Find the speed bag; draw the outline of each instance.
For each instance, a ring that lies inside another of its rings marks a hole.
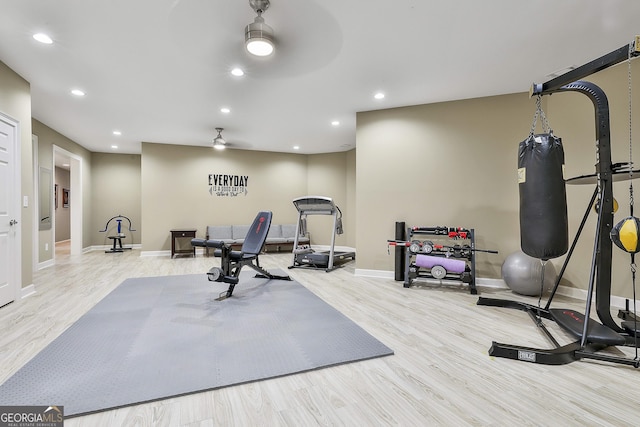
[[[552,134],[531,135],[519,144],[518,159],[518,175],[520,206],[519,205],[520,221],[521,249],[526,254],[532,257],[545,260],[561,256],[567,252],[568,246],[568,227],[566,193],[565,183],[563,171],[564,167],[564,153],[561,139],[556,137]]]
[[[634,254],[640,252],[640,221],[637,217],[630,216],[621,221],[613,227],[610,233],[610,238],[615,245],[626,252]]]

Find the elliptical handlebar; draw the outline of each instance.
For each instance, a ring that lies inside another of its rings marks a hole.
[[[129,231],[133,232],[138,231],[132,228],[132,224],[131,220],[127,217],[122,215],[117,215],[108,220],[105,226],[104,230],[99,230],[99,232],[107,232],[109,227],[109,223],[113,220],[119,218],[123,218],[127,220],[129,224],[128,228],[128,232]]]

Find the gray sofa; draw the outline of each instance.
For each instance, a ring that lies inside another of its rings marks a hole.
[[[208,240],[220,240],[233,246],[241,246],[251,225],[223,225],[221,226],[207,226],[205,238]],[[273,248],[279,252],[284,247],[291,248],[295,240],[296,224],[271,224],[265,244],[265,249]],[[300,236],[298,240],[299,244],[309,244],[310,240],[308,236]],[[205,254],[209,257],[209,248],[205,247]]]

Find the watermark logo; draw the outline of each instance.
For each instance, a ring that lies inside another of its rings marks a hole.
[[[0,406],[0,427],[63,427],[64,423],[64,413],[63,406]]]

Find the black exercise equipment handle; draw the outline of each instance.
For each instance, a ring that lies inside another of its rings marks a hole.
[[[108,231],[109,225],[110,222],[115,219],[119,218],[123,218],[127,220],[129,224],[128,231],[134,232],[136,230],[132,228],[132,224],[131,220],[127,217],[122,215],[117,215],[108,220],[105,226],[105,229],[103,230],[99,230],[99,232],[104,232]]]

